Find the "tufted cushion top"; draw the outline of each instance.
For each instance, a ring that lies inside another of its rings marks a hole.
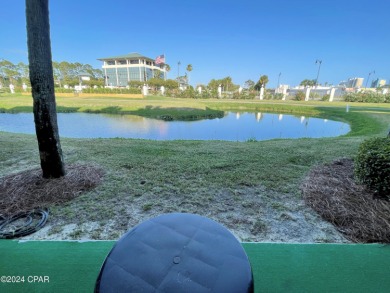
[[[226,228],[212,220],[198,215],[178,213],[162,215],[144,222],[135,227],[120,238],[105,260],[96,283],[95,292],[194,292],[198,293],[207,292],[252,292],[253,288],[252,274],[249,261],[241,245],[237,240]]]

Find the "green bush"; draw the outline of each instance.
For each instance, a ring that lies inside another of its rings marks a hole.
[[[330,95],[328,94],[326,94],[321,97],[321,101],[329,101],[330,97]]]
[[[73,93],[74,91],[74,89],[69,89],[57,87],[55,87],[55,92],[58,93]]]
[[[182,91],[179,91],[177,95],[178,98],[186,98],[193,99],[197,97],[197,93],[192,87],[188,87],[188,88]]]
[[[234,91],[232,98],[235,99],[255,99],[256,97],[256,93],[255,91],[243,90],[240,95],[237,90],[235,93]]]
[[[315,92],[310,92],[309,97],[309,98],[313,100],[320,99],[321,97],[319,96],[321,95]]]
[[[365,92],[361,93],[352,93],[346,94],[343,99],[347,102],[355,102],[374,103],[389,103],[390,101],[390,94],[383,94],[372,92]]]
[[[295,94],[294,99],[295,100],[300,101],[304,101],[306,96],[304,92],[303,91],[299,91]]]
[[[377,196],[382,197],[390,197],[390,138],[386,138],[372,138],[364,141],[359,147],[358,154],[355,160],[355,174],[359,181],[365,184],[376,193]]]
[[[108,88],[86,88],[82,90],[83,93],[96,94],[141,94],[141,89],[137,88],[128,88],[130,89],[122,88],[116,88],[112,89]],[[55,90],[56,93],[73,93],[75,90],[71,88],[65,89],[67,88],[62,88],[56,87]]]

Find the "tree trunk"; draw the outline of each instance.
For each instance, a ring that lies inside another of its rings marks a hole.
[[[65,172],[58,129],[54,89],[54,81],[52,63],[49,19],[48,0],[26,0],[27,37],[29,61],[30,78],[32,89],[34,118],[40,156],[41,166],[44,178],[57,178],[65,175]]]

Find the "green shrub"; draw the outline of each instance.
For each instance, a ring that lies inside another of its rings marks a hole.
[[[237,92],[233,95],[233,99],[255,99],[256,97],[256,93],[257,95],[256,91],[243,90],[241,94],[237,94],[239,93]]]
[[[326,94],[321,97],[321,101],[329,101],[330,97],[330,95],[328,94]]]
[[[73,93],[74,91],[74,89],[69,89],[57,87],[55,89],[56,94],[57,93]]]
[[[319,94],[315,92],[310,92],[309,97],[309,98],[313,100],[318,99],[320,99],[320,94]]]
[[[114,89],[106,88],[86,88],[82,90],[83,93],[98,94],[141,94],[141,89],[137,88],[128,88],[130,89],[122,88],[112,88]],[[56,93],[73,93],[75,90],[71,88],[65,89],[67,88],[62,88],[56,87],[55,90]]]
[[[295,100],[300,101],[304,101],[306,96],[304,92],[303,91],[299,91],[295,94],[294,99]]]
[[[382,197],[389,197],[390,193],[390,138],[372,138],[364,141],[359,147],[358,154],[355,160],[355,174],[359,181],[365,184],[376,193],[377,196]]]
[[[177,95],[178,98],[186,98],[193,99],[197,97],[197,93],[192,87],[188,87],[188,88],[182,91],[179,91]]]
[[[390,94],[383,94],[372,92],[364,92],[360,93],[352,93],[346,94],[343,99],[347,102],[355,102],[374,103],[386,103],[390,102]]]
[[[284,95],[281,93],[277,93],[273,95],[273,99],[276,100],[282,100]]]

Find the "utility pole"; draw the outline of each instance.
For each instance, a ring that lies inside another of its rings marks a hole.
[[[375,70],[374,70],[370,72],[369,71],[368,77],[366,81],[365,89],[366,87],[367,89],[368,81],[369,83],[369,79],[371,75],[371,74],[375,74]]]
[[[178,85],[180,89],[180,67],[181,63],[179,60],[178,65],[178,76],[177,81],[178,79]]]
[[[318,60],[318,58],[315,63],[315,64],[319,64],[318,73],[317,71],[317,76],[316,80],[315,85],[317,88],[319,75],[320,74],[320,70],[322,62],[322,60]]]

